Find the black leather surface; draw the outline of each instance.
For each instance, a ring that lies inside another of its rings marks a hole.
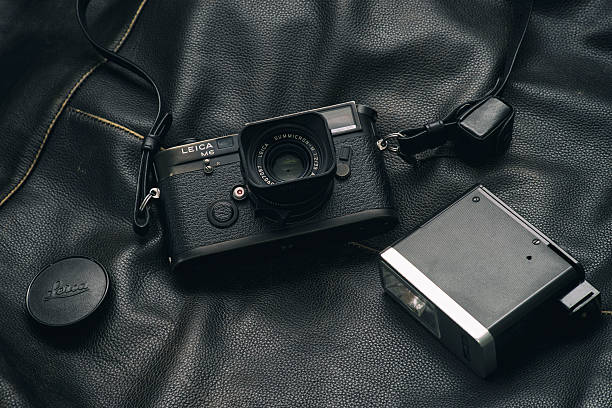
[[[385,295],[380,287],[375,254],[341,243],[319,251],[295,251],[283,257],[246,260],[244,268],[230,271],[218,264],[203,264],[200,277],[171,275],[168,271],[164,237],[157,221],[145,239],[133,235],[130,219],[140,140],[134,134],[103,121],[110,120],[142,134],[154,116],[154,98],[144,85],[118,68],[103,64],[86,75],[99,61],[79,33],[71,1],[51,2],[1,1],[0,6],[0,132],[3,144],[0,154],[0,396],[1,406],[500,406],[575,406],[604,407],[612,405],[612,316],[605,314],[599,327],[580,336],[564,336],[540,343],[487,381],[476,377]],[[176,119],[165,143],[236,132],[244,122],[354,99],[378,109],[380,133],[421,125],[489,88],[502,65],[510,18],[509,3],[503,0],[461,1],[279,1],[167,2],[148,0],[129,30],[141,0],[92,1],[91,29],[107,46],[122,44],[120,52],[148,69],[168,97]],[[561,1],[537,1],[524,46],[504,97],[517,109],[514,140],[506,157],[472,168],[457,159],[430,160],[414,168],[387,154],[386,163],[402,223],[394,230],[367,243],[381,249],[417,226],[479,181],[585,264],[587,278],[602,292],[604,309],[612,310],[612,96],[610,86],[612,59],[612,4],[607,0]],[[106,306],[89,324],[67,330],[48,330],[35,325],[23,311],[26,286],[43,266],[69,255],[91,256],[105,265],[112,278]]]

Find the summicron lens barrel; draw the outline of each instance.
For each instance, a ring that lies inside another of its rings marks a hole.
[[[330,131],[323,116],[318,113],[309,112],[300,114],[263,121],[247,125],[240,134],[240,153],[242,172],[251,193],[251,200],[256,202],[256,208],[266,208],[267,213],[291,213],[290,217],[297,217],[301,214],[311,213],[325,203],[332,189],[336,163],[335,151]]]
[[[313,142],[312,137],[305,136],[304,132],[290,131],[278,131],[270,134],[260,140],[259,145],[255,152],[255,156],[254,161],[257,172],[262,180],[269,185],[290,181],[306,177],[316,176],[320,168],[320,149],[317,144]]]

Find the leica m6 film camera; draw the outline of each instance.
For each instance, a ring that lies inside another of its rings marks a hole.
[[[553,319],[561,324],[568,323],[570,319],[586,319],[600,315],[600,296],[598,291],[585,280],[583,270],[577,261],[485,188],[477,186],[407,237],[381,252],[381,275],[385,291],[402,306],[440,341],[478,374],[484,377],[493,372],[508,355],[519,334],[523,337],[530,336],[523,329],[528,321],[536,324]]]
[[[155,156],[155,166],[169,234],[169,249],[172,267],[205,256],[267,245],[283,245],[306,238],[315,242],[323,237],[339,239],[343,237],[354,239],[384,231],[396,223],[396,215],[391,202],[382,158],[376,147],[375,111],[366,106],[350,102],[260,121],[248,124],[237,134],[197,141],[164,150]]]

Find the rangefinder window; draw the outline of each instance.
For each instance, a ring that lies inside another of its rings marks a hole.
[[[324,116],[333,135],[357,129],[357,124],[353,110],[353,106],[349,105],[350,106],[338,107],[327,110],[319,111]]]

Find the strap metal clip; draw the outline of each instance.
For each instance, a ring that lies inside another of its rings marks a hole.
[[[383,138],[380,139],[376,142],[377,146],[380,151],[383,151],[387,149],[390,151],[394,152],[398,152],[399,150],[399,146],[395,144],[391,144],[390,145],[389,140],[393,139],[397,139],[404,136],[403,135],[403,134],[399,132],[396,132],[385,135]]]
[[[139,208],[139,211],[142,212],[144,211],[148,204],[151,199],[159,199],[161,194],[160,189],[158,188],[151,188],[149,192],[145,197],[142,202]]]

